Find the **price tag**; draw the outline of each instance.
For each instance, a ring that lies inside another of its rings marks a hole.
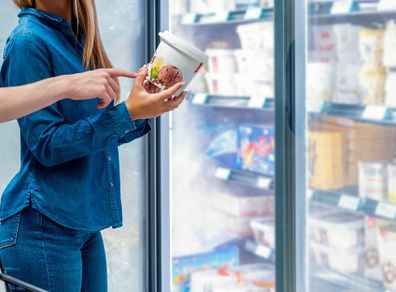
[[[271,254],[272,254],[272,250],[271,249],[267,247],[262,245],[258,245],[256,248],[256,254],[262,257],[267,259],[270,258]]]
[[[193,104],[206,104],[208,98],[207,94],[195,94],[193,100]]]
[[[269,189],[272,182],[272,179],[271,178],[259,177],[257,181],[257,187],[267,189]]]
[[[342,195],[338,203],[338,206],[345,209],[356,211],[358,208],[360,204],[360,200],[359,198],[347,195]]]
[[[231,174],[231,170],[230,169],[222,168],[217,168],[215,175],[215,177],[216,177],[220,179],[227,180],[229,179]]]
[[[223,12],[219,12],[214,15],[213,20],[215,22],[224,22],[228,21],[230,16],[230,12],[228,11],[221,11]]]
[[[378,120],[383,120],[386,116],[387,112],[387,108],[382,106],[367,106],[364,111],[362,117],[363,119]]]
[[[324,107],[324,101],[320,100],[310,99],[312,100],[307,100],[307,111],[311,113],[321,113]]]
[[[266,98],[262,96],[252,96],[249,101],[248,103],[248,107],[251,108],[263,108],[265,104],[266,100]]]
[[[396,8],[396,1],[394,0],[381,0],[378,5],[378,10],[382,11],[387,10],[395,10]]]
[[[391,219],[394,219],[396,215],[396,205],[393,205],[385,203],[379,202],[377,206],[377,208],[375,212],[376,215]]]
[[[256,20],[261,18],[262,13],[262,9],[260,8],[251,8],[247,10],[245,14],[245,20]]]
[[[197,22],[197,18],[198,18],[197,14],[191,13],[187,14],[183,17],[183,19],[182,23],[185,24],[193,24]]]
[[[331,12],[333,14],[340,14],[349,13],[355,11],[356,11],[360,8],[359,7],[358,3],[354,0],[336,0],[333,4]]]

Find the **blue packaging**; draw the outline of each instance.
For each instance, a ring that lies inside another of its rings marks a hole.
[[[238,128],[238,167],[239,169],[253,172],[269,176],[275,176],[275,135],[273,126],[267,125],[240,125]]]

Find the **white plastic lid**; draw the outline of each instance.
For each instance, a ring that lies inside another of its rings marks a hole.
[[[189,43],[178,37],[168,31],[164,31],[166,32],[160,32],[159,35],[163,41],[164,41],[169,45],[190,56],[200,62],[205,64],[208,62],[209,58],[204,52]]]

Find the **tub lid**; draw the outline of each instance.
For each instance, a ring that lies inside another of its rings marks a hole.
[[[164,31],[166,32],[160,32],[159,35],[163,41],[167,43],[171,46],[185,53],[200,62],[205,64],[208,62],[209,58],[204,52],[192,45],[188,42],[176,36],[168,31]]]

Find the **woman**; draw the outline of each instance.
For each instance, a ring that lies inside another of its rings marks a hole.
[[[73,100],[83,100],[95,98],[99,98],[98,108],[105,108],[117,97],[116,93],[119,92],[119,87],[112,78],[122,77],[135,78],[137,74],[123,70],[110,68],[112,69],[100,69],[83,73],[56,77],[24,86],[5,88],[0,88],[0,123],[19,118],[55,103],[65,98],[69,98]],[[113,92],[107,92],[110,86]]]
[[[135,85],[126,102],[98,111],[95,101],[79,101],[63,100],[49,107],[18,120],[21,132],[21,169],[4,191],[0,209],[0,254],[4,262],[6,270],[10,275],[49,291],[107,291],[106,259],[100,230],[110,227],[116,228],[122,226],[118,146],[143,136],[151,129],[147,120],[175,108],[184,100],[185,94],[175,99],[171,98],[183,85],[179,84],[162,93],[151,95],[144,90],[143,82],[148,70],[145,66],[138,74]],[[111,66],[102,44],[98,30],[94,0],[14,0],[21,8],[19,24],[11,34],[4,53],[4,61],[0,78],[3,86],[15,86],[44,79],[49,77],[80,72],[88,68],[93,69]]]

